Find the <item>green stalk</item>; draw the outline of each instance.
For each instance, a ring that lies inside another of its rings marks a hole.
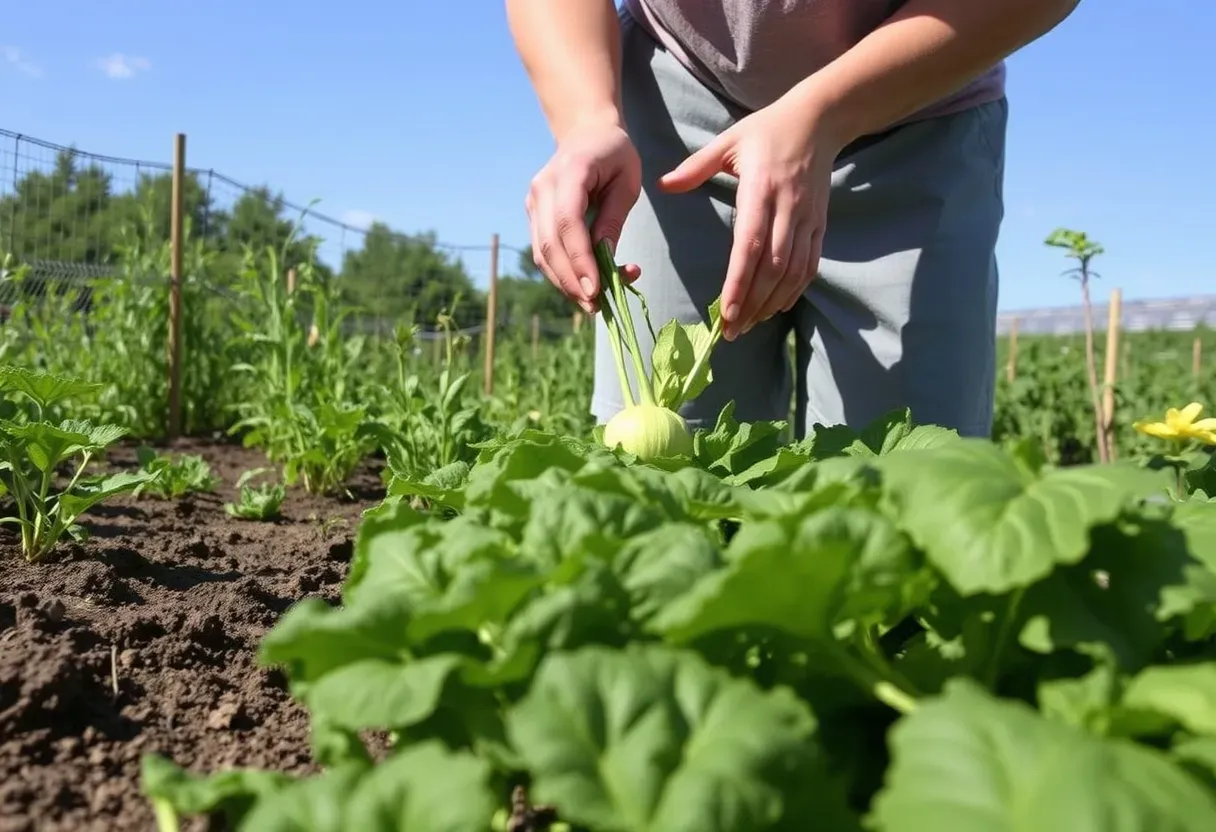
[[[1014,591],[1009,597],[1001,618],[997,632],[991,648],[986,659],[983,677],[989,689],[994,690],[999,679],[999,674],[1002,666],[1001,661],[1006,647],[1012,635],[1012,629],[1017,617],[1019,608],[1025,594],[1025,588],[1021,587]]]
[[[601,241],[594,247],[601,280],[601,295],[606,301],[609,296],[616,302],[616,316],[638,378],[638,384],[641,403],[654,406],[656,399],[641,356],[642,352],[637,337],[623,282],[611,252],[606,241]]]
[[[708,348],[697,359],[692,369],[686,378],[680,392],[678,406],[683,404],[687,399],[693,383],[705,368],[722,334],[722,327],[721,316],[717,317],[711,329],[711,340]]]
[[[155,797],[150,800],[154,813],[154,818],[158,832],[179,832],[180,826],[177,814],[173,806],[166,798]]]
[[[626,408],[636,406],[633,396],[625,364],[622,346],[622,337],[616,319],[612,312],[610,305],[605,296],[605,301],[601,306],[601,311],[609,337],[609,343],[612,350]]]
[[[902,714],[910,714],[917,708],[916,698],[867,662],[861,660],[852,654],[846,646],[833,642],[829,646],[829,652],[855,681],[874,695],[876,699]]]

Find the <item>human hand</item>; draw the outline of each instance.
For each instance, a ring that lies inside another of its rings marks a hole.
[[[721,171],[738,178],[733,244],[721,297],[723,336],[730,341],[772,316],[792,308],[816,275],[822,247],[831,175],[836,156],[843,147],[825,116],[803,89],[797,88],[771,105],[745,117],[661,178],[659,185],[669,193],[683,193],[696,188]]]
[[[592,244],[606,238],[614,252],[626,217],[640,195],[641,169],[639,156],[624,129],[618,125],[597,122],[574,127],[562,136],[552,157],[533,179],[525,203],[530,222],[532,250],[536,265],[550,282],[590,314],[598,308],[599,279]],[[621,267],[624,279],[629,283],[641,274],[637,265],[626,264]],[[589,232],[586,220],[588,209],[593,206],[597,209]]]

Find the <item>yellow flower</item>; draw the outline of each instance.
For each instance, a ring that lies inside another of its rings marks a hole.
[[[1138,432],[1165,440],[1179,441],[1194,439],[1209,445],[1216,445],[1216,418],[1197,419],[1204,407],[1198,402],[1192,402],[1182,409],[1168,408],[1164,422],[1136,421],[1133,426]]]

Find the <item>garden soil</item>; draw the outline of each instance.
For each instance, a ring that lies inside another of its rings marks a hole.
[[[223,480],[214,494],[197,494],[171,501],[124,496],[92,509],[82,520],[92,537],[84,544],[68,543],[42,563],[30,565],[21,558],[15,532],[4,530],[0,539],[0,832],[103,832],[155,830],[152,813],[139,785],[140,756],[153,751],[197,772],[244,765],[300,773],[316,770],[309,753],[307,713],[289,697],[282,673],[257,666],[256,651],[261,638],[290,605],[308,595],[336,602],[347,570],[359,514],[384,495],[374,462],[353,480],[351,498],[319,498],[290,490],[279,521],[237,520],[224,513],[223,502],[235,499],[235,484],[242,471],[267,464],[257,452],[231,445],[186,439],[167,448],[172,453],[200,453]],[[135,467],[134,445],[115,448],[108,463],[113,468]],[[200,821],[185,828],[206,829]]]

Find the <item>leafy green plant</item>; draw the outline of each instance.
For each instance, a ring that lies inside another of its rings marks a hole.
[[[85,420],[65,420],[55,423],[43,418],[47,409],[72,396],[96,390],[96,385],[75,379],[12,366],[0,367],[0,394],[18,394],[34,407],[32,415],[19,410],[0,420],[0,495],[12,499],[17,514],[0,518],[0,522],[17,525],[21,532],[21,552],[30,563],[44,558],[66,533],[81,541],[88,535],[76,522],[80,515],[104,499],[133,490],[152,478],[147,472],[131,472],[85,477],[88,463],[126,432],[115,425],[95,425]],[[70,469],[66,485],[57,479],[61,468]]]
[[[338,305],[338,288],[320,276],[311,260],[293,265],[297,283],[289,287],[281,265],[283,254],[271,248],[261,253],[264,263],[253,252],[248,252],[238,289],[246,302],[236,320],[241,333],[232,351],[246,356],[231,368],[248,379],[246,398],[237,407],[239,418],[228,432],[244,434],[245,445],[263,447],[271,461],[282,465],[286,484],[300,484],[311,493],[328,493],[342,489],[347,479],[376,444],[366,405],[351,394],[351,380],[360,378],[359,366],[364,342],[361,338],[344,338],[340,326],[350,310]],[[311,325],[305,327],[303,317],[311,316]]]
[[[286,497],[286,487],[280,483],[263,483],[255,485],[249,484],[252,479],[266,470],[259,468],[243,472],[237,483],[239,497],[237,502],[226,502],[223,508],[228,515],[242,519],[257,520],[271,520],[279,517],[282,504]]]
[[[1045,463],[1032,444],[1005,448],[891,414],[862,430],[824,425],[790,446],[781,423],[738,423],[727,409],[713,428],[694,432],[691,464],[668,470],[590,442],[533,430],[483,443],[476,460],[416,479],[394,479],[389,499],[364,515],[340,605],[306,597],[284,615],[260,645],[259,662],[285,672],[292,693],[310,712],[320,775],[296,777],[254,770],[195,775],[154,754],[144,759],[144,786],[166,830],[183,815],[224,814],[231,828],[404,828],[416,832],[504,829],[521,793],[574,830],[741,832],[817,829],[829,832],[1063,828],[1197,831],[1216,828],[1216,728],[1209,703],[1216,675],[1216,501],[1168,497],[1174,472],[1125,462],[1057,468]],[[380,729],[395,737],[388,754],[373,756],[361,737]]]
[[[210,465],[198,454],[182,454],[175,460],[166,455],[160,455],[150,447],[142,446],[136,450],[140,470],[151,475],[151,479],[137,486],[134,492],[135,496],[149,495],[162,499],[176,499],[189,493],[213,491],[220,481],[212,472]]]
[[[472,373],[459,365],[457,357],[468,338],[457,333],[453,316],[446,311],[438,317],[441,368],[429,385],[421,374],[409,371],[409,358],[417,342],[418,326],[397,326],[394,331],[395,384],[377,386],[382,411],[371,426],[386,457],[391,472],[411,477],[471,458],[473,445],[491,438],[494,429],[482,419],[481,402],[468,390]]]

